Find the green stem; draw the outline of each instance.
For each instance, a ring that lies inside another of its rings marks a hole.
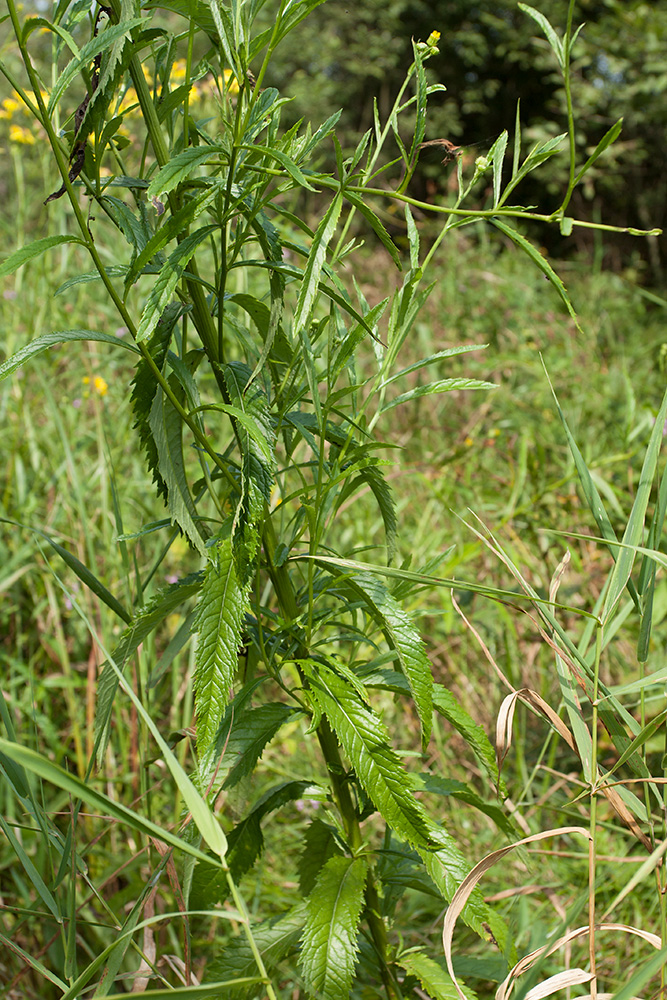
[[[596,827],[597,821],[598,731],[598,705],[600,662],[602,648],[603,630],[599,625],[596,631],[596,636],[591,725],[592,733],[591,764],[591,795],[589,829],[590,838],[589,843],[589,951],[590,971],[593,976],[590,986],[591,1000],[596,1000],[597,993],[595,935],[596,905]]]
[[[568,12],[567,24],[564,42],[564,56],[563,75],[567,105],[567,117],[569,144],[569,181],[567,190],[561,207],[560,214],[564,214],[571,198],[575,184],[576,156],[576,142],[571,85],[571,50],[572,28],[575,0],[570,0]]]

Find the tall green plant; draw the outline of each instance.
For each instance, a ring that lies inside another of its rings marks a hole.
[[[57,873],[47,884],[14,837],[15,850],[59,929],[64,962],[56,971],[26,957],[68,999],[99,979],[95,996],[108,996],[116,977],[132,966],[127,950],[153,917],[140,921],[152,884],[177,851],[180,916],[185,920],[185,995],[276,996],[273,969],[289,957],[307,994],[338,1000],[349,997],[357,967],[391,999],[407,994],[417,982],[438,997],[455,987],[425,952],[405,952],[392,923],[401,894],[414,885],[450,901],[470,868],[454,837],[415,793],[450,794],[424,764],[405,768],[399,735],[382,720],[383,691],[394,695],[417,719],[422,753],[428,748],[434,710],[467,740],[494,782],[499,778],[489,742],[447,690],[434,683],[425,644],[404,601],[430,578],[426,570],[395,567],[398,525],[393,493],[384,475],[386,446],[379,434],[393,408],[430,395],[492,386],[446,373],[447,359],[473,349],[459,346],[407,364],[400,359],[429,294],[428,267],[445,235],[462,225],[489,222],[542,269],[574,317],[565,285],[515,225],[524,217],[559,224],[566,235],[577,222],[564,215],[574,186],[618,133],[613,130],[579,171],[572,160],[569,185],[560,209],[545,216],[508,203],[523,178],[558,151],[569,133],[522,153],[519,116],[509,165],[505,132],[467,176],[457,162],[458,193],[450,205],[415,203],[408,190],[426,132],[428,100],[444,88],[427,84],[424,64],[437,50],[438,32],[413,46],[414,61],[385,121],[376,116],[351,157],[344,158],[336,138],[337,114],[322,124],[280,128],[283,95],[264,85],[273,52],[321,0],[279,0],[270,28],[254,33],[258,0],[201,3],[112,0],[109,6],[59,0],[52,17],[20,19],[13,0],[8,10],[30,87],[4,64],[0,68],[45,131],[59,176],[46,202],[68,198],[72,229],[21,248],[0,266],[1,275],[66,242],[83,246],[94,267],[67,282],[97,281],[131,335],[126,344],[104,331],[63,330],[32,341],[0,367],[2,378],[55,344],[91,339],[127,351],[136,365],[131,394],[137,437],[168,518],[144,529],[186,536],[201,568],[150,595],[136,565],[129,607],[61,545],[55,550],[126,628],[113,648],[90,626],[107,659],[99,677],[94,754],[83,777],[75,778],[17,740],[7,711],[0,760],[15,798],[57,846]],[[153,868],[146,890],[93,959],[76,945],[84,847],[77,843],[77,805],[64,838],[31,789],[30,772],[131,826],[152,850]],[[184,808],[184,828],[177,834],[151,818],[154,798],[143,771],[142,811],[118,803],[97,789],[93,767],[104,769],[120,690],[131,700],[142,726],[143,758],[164,760]],[[140,663],[135,691],[127,668],[151,634],[178,615],[174,643],[195,642],[196,741],[186,769],[157,724],[152,691],[162,664],[148,678]],[[307,799],[322,807],[304,830],[298,892],[283,911],[257,924],[237,887],[263,854],[263,827],[279,808]],[[391,297],[373,306],[345,279],[362,227],[373,232],[403,278]],[[362,563],[340,530],[345,508],[365,494],[377,505],[388,560]],[[243,935],[220,931],[219,955],[204,969],[205,987],[190,986],[189,921],[220,917],[241,924]],[[268,785],[261,758],[270,743],[296,724],[308,753],[289,762],[289,779]],[[461,913],[472,931],[513,955],[508,929],[475,888]],[[54,70],[49,88],[29,51],[36,28],[53,34]],[[124,98],[130,89],[142,120],[140,156],[123,140]],[[411,206],[438,213],[443,225],[436,241],[424,255]],[[406,259],[381,220],[390,200],[403,205],[408,246]],[[215,103],[210,118],[194,118],[193,89],[207,76],[215,81]],[[233,826],[220,803],[244,782],[255,798]],[[563,40],[530,8],[545,29],[567,82],[573,17]],[[318,172],[317,157],[324,144],[334,144],[336,172]],[[416,123],[410,146],[400,140],[399,117],[408,111]],[[303,191],[319,206],[316,225],[299,212]],[[167,987],[171,980],[138,948],[145,968]],[[174,81],[175,59],[185,52],[185,81]],[[161,7],[179,15],[178,28],[154,15]],[[462,789],[472,806],[490,810],[470,789]],[[569,116],[570,150],[574,158],[574,118]]]

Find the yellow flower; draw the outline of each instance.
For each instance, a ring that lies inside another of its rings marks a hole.
[[[9,117],[16,111],[20,108],[20,103],[13,98],[5,98],[2,102],[2,108],[8,113]]]
[[[88,376],[84,376],[82,379],[83,385],[90,385],[92,380],[92,385],[95,391],[102,397],[106,395],[108,390],[108,385],[106,381],[103,377],[96,375],[92,379]]]
[[[26,129],[13,123],[10,127],[10,132],[9,137],[11,141],[16,143],[30,145],[35,143],[35,138],[33,134]]]
[[[426,44],[430,47],[436,46],[441,37],[441,33],[437,30],[433,30],[430,34],[427,40]]]
[[[230,69],[224,69],[223,74],[224,79],[229,94],[238,94],[239,90],[238,82]]]

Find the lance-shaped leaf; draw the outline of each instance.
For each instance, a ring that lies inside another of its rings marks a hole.
[[[327,248],[334,234],[343,202],[342,196],[339,192],[334,198],[316,231],[304,271],[298,300],[294,315],[293,326],[295,332],[301,339],[309,385],[315,406],[319,411],[319,397],[313,368],[310,363],[310,346],[307,339],[306,328],[319,288],[319,281],[325,261]]]
[[[136,354],[138,350],[132,345],[124,342],[113,335],[89,330],[69,330],[67,331],[58,331],[43,335],[23,347],[0,365],[0,382],[6,378],[33,357],[44,352],[53,346],[68,342],[79,341],[92,341],[108,343],[119,346]]]
[[[158,593],[144,608],[139,611],[130,626],[124,632],[118,644],[112,652],[112,658],[121,671],[128,660],[146,638],[181,604],[198,593],[202,586],[203,574],[197,573],[180,580]],[[95,726],[98,766],[102,765],[104,755],[109,735],[109,721],[114,698],[119,684],[118,676],[108,662],[103,665],[98,684]]]
[[[309,681],[309,691],[318,708],[326,715],[348,757],[352,763],[362,787],[388,824],[404,839],[410,843],[425,846],[431,843],[432,827],[422,806],[412,795],[410,775],[403,767],[397,754],[389,742],[388,732],[379,717],[362,702],[355,688],[324,663],[304,659],[300,664]]]
[[[420,721],[422,733],[422,745],[425,750],[430,738],[432,723],[432,691],[433,685],[430,663],[426,654],[424,641],[411,618],[380,580],[368,574],[359,574],[345,580],[345,586],[353,591],[356,596],[361,598],[369,614],[381,629],[390,648],[396,652],[398,664],[408,681]]]
[[[278,702],[269,703],[255,707],[244,707],[235,711],[236,698],[227,708],[219,730],[217,744],[223,743],[224,755],[220,761],[216,760],[217,772],[223,776],[229,767],[229,772],[223,783],[223,788],[231,788],[253,771],[266,746],[284,724],[300,714],[300,710]],[[215,755],[219,759],[219,753]]]
[[[316,817],[311,823],[306,832],[299,867],[299,886],[304,897],[310,894],[315,885],[318,876],[321,870],[331,857],[343,855],[338,842],[335,828]]]
[[[41,255],[53,247],[69,243],[77,243],[84,246],[82,239],[73,236],[65,235],[56,235],[37,240],[19,249],[6,258],[0,265],[0,278],[12,273],[31,260]]]
[[[217,542],[207,568],[198,609],[196,625],[199,637],[196,656],[195,685],[197,728],[197,748],[203,756],[214,742],[226,706],[229,701],[232,683],[236,672],[245,614],[249,607],[248,586],[239,582],[233,558],[231,537],[227,536]]]
[[[151,428],[150,421],[151,411],[158,386],[154,372],[148,361],[144,357],[138,362],[132,384],[131,405],[136,418],[134,426],[137,430],[151,471],[159,493],[166,501],[168,494],[168,487],[159,470],[159,458],[157,446]],[[174,328],[181,314],[181,304],[171,303],[163,313],[148,343],[147,348],[156,367],[162,372]]]
[[[264,840],[261,825],[262,821],[267,814],[291,802],[301,798],[310,791],[312,795],[322,796],[322,790],[307,781],[290,781],[272,788],[262,796],[248,815],[234,827],[227,839],[227,861],[233,880],[237,883],[251,869],[262,852],[264,845]],[[222,901],[228,896],[229,885],[224,872],[205,863],[195,869],[192,885],[192,902],[198,908],[206,908]]]
[[[204,145],[195,147],[189,147],[175,156],[164,165],[152,180],[147,191],[147,198],[157,197],[161,200],[182,182],[188,178],[193,171],[210,159],[226,151],[222,145]]]
[[[301,903],[284,914],[253,926],[252,934],[267,971],[271,972],[274,967],[297,948],[306,918],[305,904]],[[241,979],[257,976],[257,965],[250,945],[245,937],[240,936],[221,945],[219,956],[206,965],[206,980],[210,982]],[[257,984],[251,983],[227,986],[224,992],[225,1000],[243,1000],[247,997],[257,995]]]
[[[151,407],[149,422],[157,453],[157,463],[159,474],[167,489],[167,502],[172,522],[177,524],[200,554],[206,555],[206,548],[202,533],[196,524],[197,512],[188,487],[183,455],[182,432],[182,421],[171,403],[160,389],[156,394]]]
[[[488,772],[496,785],[501,781],[501,791],[505,785],[499,778],[495,751],[483,727],[477,724],[449,690],[442,685],[436,684],[433,689],[433,704],[438,713],[448,720],[463,737],[468,745]]]
[[[348,1000],[358,953],[358,929],[368,870],[365,858],[331,857],[323,867],[307,902],[307,916],[302,942],[300,966],[309,987],[316,995],[328,1000]]]
[[[212,234],[219,227],[210,225],[202,228],[184,239],[171,254],[158,276],[140,320],[135,339],[139,343],[150,336],[182,276],[186,266],[200,244]]]
[[[424,991],[434,1000],[460,1000],[460,994],[448,973],[433,959],[420,950],[414,950],[403,954],[397,960],[397,964],[410,974],[418,979]],[[464,987],[462,991],[467,1000],[475,1000],[475,994],[470,990]]]

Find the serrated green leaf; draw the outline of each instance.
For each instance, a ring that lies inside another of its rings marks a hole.
[[[468,390],[493,389],[497,388],[497,384],[472,379],[460,378],[454,378],[436,381],[427,385],[417,387],[390,400],[382,406],[382,413],[415,399],[421,398],[425,396],[459,390]]]
[[[81,245],[85,245],[81,239],[73,236],[65,235],[58,235],[44,238],[33,242],[21,248],[13,253],[0,264],[0,278],[10,274],[17,270],[26,263],[41,255],[50,249],[56,246],[73,243]]]
[[[120,671],[145,639],[181,604],[198,593],[202,586],[203,574],[199,573],[185,578],[159,592],[145,607],[138,612],[129,628],[125,630],[112,654],[113,659]],[[119,683],[117,674],[106,661],[102,667],[98,683],[95,727],[98,767],[102,765],[109,734],[109,722],[112,705]]]
[[[162,167],[149,184],[147,195],[149,199],[153,197],[161,200],[181,183],[188,178],[193,171],[215,155],[225,153],[225,148],[221,145],[207,145],[196,147],[189,147],[173,157]]]
[[[299,904],[286,913],[263,922],[252,927],[252,934],[263,961],[268,972],[297,948],[306,918],[305,904]],[[206,964],[206,979],[210,981],[236,979],[255,976],[257,971],[257,965],[248,941],[242,937],[238,937],[221,944],[221,955]],[[252,984],[232,986],[225,988],[225,1000],[244,1000],[258,991]]]
[[[218,229],[214,224],[202,228],[184,239],[171,254],[158,276],[140,320],[135,339],[138,343],[148,338],[152,333],[162,313],[166,307],[189,261],[199,245]]]
[[[408,681],[420,721],[422,734],[422,749],[426,748],[430,738],[432,723],[432,693],[433,683],[430,663],[425,650],[425,644],[413,621],[379,579],[368,574],[359,574],[345,580],[344,585],[361,598],[369,614],[381,629],[390,648],[396,652],[398,664]]]
[[[167,489],[167,503],[171,519],[185,534],[193,546],[202,555],[206,555],[206,548],[202,531],[195,522],[197,513],[187,482],[183,455],[182,434],[183,425],[180,416],[160,388],[156,393],[152,403],[149,418],[150,429],[155,443],[159,474]]]
[[[469,786],[462,782],[452,779],[447,779],[428,772],[423,772],[415,777],[416,785],[426,792],[447,797],[451,796],[465,802],[474,808],[488,816],[495,824],[501,830],[508,836],[512,836],[517,832],[501,808],[496,804],[484,800]]]
[[[252,152],[259,152],[277,161],[286,171],[298,185],[312,192],[317,192],[317,189],[313,187],[296,162],[282,151],[271,147],[257,144],[248,145],[241,145],[239,148]]]
[[[506,234],[518,247],[523,250],[538,267],[549,279],[556,289],[568,312],[578,326],[578,320],[576,312],[571,302],[565,286],[548,261],[533,245],[514,228],[498,218],[490,218],[491,223]]]
[[[195,684],[197,731],[197,745],[200,755],[205,755],[214,742],[226,706],[230,699],[230,692],[237,668],[245,614],[249,607],[248,586],[239,582],[233,557],[231,537],[221,537],[213,549],[206,571],[197,616],[198,641],[195,665]]]
[[[308,781],[291,781],[271,788],[262,796],[247,816],[236,825],[228,837],[227,863],[233,880],[237,883],[252,868],[263,851],[264,841],[261,824],[265,816],[291,802],[301,798],[308,789],[316,789]],[[224,872],[205,864],[201,864],[195,869],[192,886],[193,901],[198,905],[209,906],[226,900],[229,890],[229,885]]]
[[[327,717],[354,768],[364,790],[389,825],[404,839],[410,843],[425,845],[430,843],[431,825],[422,806],[412,795],[410,777],[390,743],[388,732],[379,717],[363,703],[353,685],[339,677],[328,665],[304,659],[300,663],[308,678],[311,696]]]
[[[138,432],[141,443],[145,451],[149,469],[157,486],[158,492],[166,502],[168,494],[168,487],[159,470],[159,458],[157,446],[150,425],[151,410],[158,387],[154,371],[146,358],[142,357],[138,363],[132,383],[131,403],[135,418],[134,427]],[[181,305],[173,302],[165,310],[160,318],[152,335],[146,346],[158,370],[163,371],[167,354],[175,326],[181,314]]]
[[[93,271],[77,275],[67,280],[58,287],[54,293],[54,297],[63,294],[71,288],[79,284],[102,280],[101,274],[97,271]],[[126,265],[110,265],[103,270],[108,278],[120,277],[124,277],[129,269]]]
[[[129,20],[114,24],[109,23],[107,27],[82,47],[78,58],[72,59],[65,67],[51,90],[47,108],[47,112],[51,117],[64,92],[72,81],[82,69],[86,69],[92,62],[96,56],[112,46],[118,41],[124,41],[132,30],[143,22],[143,17],[135,17]]]
[[[299,866],[299,886],[304,897],[310,894],[315,885],[319,873],[330,857],[341,856],[342,852],[337,840],[335,828],[316,817],[312,821],[305,834],[303,850],[301,854]]]
[[[460,993],[448,973],[434,960],[421,951],[410,951],[402,954],[397,960],[397,964],[409,973],[418,979],[424,991],[434,1000],[460,1000]],[[466,987],[459,987],[468,1000],[475,1000],[476,994]]]
[[[282,726],[295,717],[301,714],[300,710],[278,702],[271,703],[235,712],[233,700],[229,706],[220,728],[225,735],[224,743],[225,749],[224,755],[219,765],[219,770],[223,775],[229,767],[229,772],[222,787],[227,789],[232,787],[253,771],[266,746],[273,738]]]
[[[89,330],[69,330],[50,333],[36,339],[25,346],[0,365],[0,381],[9,376],[31,358],[58,344],[77,341],[93,341],[113,344],[137,354],[139,353],[134,345],[127,343],[112,335]]]
[[[358,929],[368,871],[366,858],[331,857],[325,864],[307,901],[307,914],[301,948],[300,967],[310,989],[324,1000],[349,1000],[358,951]]]
[[[390,255],[393,262],[398,270],[402,271],[402,264],[399,251],[394,242],[379,218],[363,200],[360,196],[349,190],[344,190],[345,198],[356,208],[369,224],[380,240],[383,245]]]
[[[451,692],[440,684],[436,684],[433,688],[433,701],[434,707],[461,735],[487,771],[496,785],[499,779],[495,751],[484,729],[474,721],[467,711],[463,708]]]

